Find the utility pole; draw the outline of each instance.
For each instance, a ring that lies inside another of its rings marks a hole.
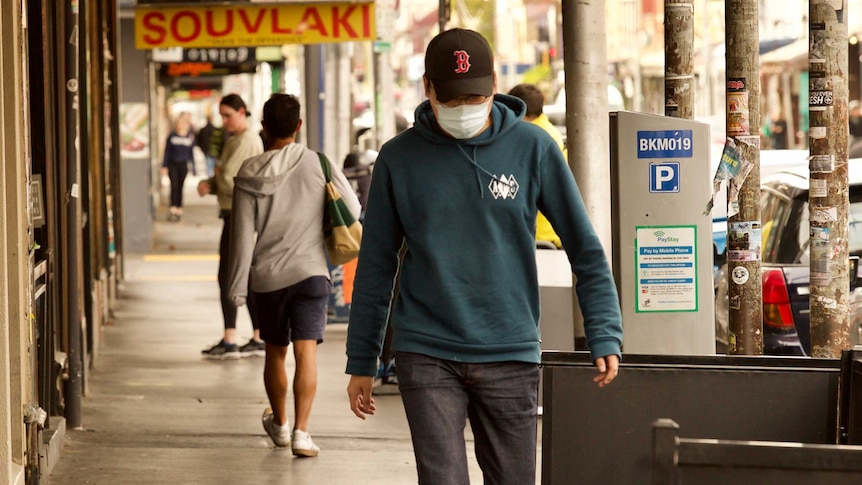
[[[694,42],[693,13],[693,0],[665,0],[664,10],[665,14],[665,116],[693,119],[694,107],[693,46]]]
[[[66,339],[68,365],[63,386],[64,406],[64,416],[70,429],[80,429],[82,425],[82,400],[85,383],[84,327],[83,282],[83,264],[81,218],[82,213],[80,187],[81,183],[80,152],[79,148],[80,120],[78,102],[78,76],[80,71],[79,44],[79,10],[64,1],[61,10],[64,23],[62,27],[63,37],[69,41],[64,43],[65,52],[63,68],[64,82],[64,100],[61,111],[66,123],[67,131],[62,138],[66,159],[60,173],[65,209],[61,222],[63,239],[61,268],[64,276],[63,284],[68,290],[63,296],[63,310],[68,324]]]
[[[714,99],[712,61],[713,51],[710,23],[709,0],[701,0],[699,19],[702,21],[701,27],[703,32],[703,41],[701,49],[701,55],[703,59],[703,68],[701,80],[702,90],[700,91],[701,95],[703,109],[703,114],[710,116],[714,115]]]
[[[373,45],[375,97],[375,150],[379,150],[382,145],[396,135],[395,118],[395,105],[392,93],[394,84],[390,58],[391,54],[391,46],[394,41],[395,21],[399,2],[395,0],[378,0],[375,5],[377,16],[377,37]]]
[[[438,19],[439,28],[439,32],[442,32],[446,30],[446,23],[450,20],[451,10],[451,0],[439,0]]]
[[[609,145],[605,142],[599,143],[595,141],[609,139],[607,59],[605,15],[605,0],[592,2],[563,2],[562,5],[566,99],[567,146],[569,155],[569,163],[579,187],[592,223],[610,261],[612,244],[611,231]],[[602,116],[605,122],[597,122],[597,116]]]
[[[729,336],[728,353],[738,355],[759,355],[763,354],[762,325],[762,290],[760,253],[761,245],[760,168],[759,153],[760,149],[759,130],[761,121],[760,110],[758,0],[727,0],[725,9],[726,45],[726,134],[736,142],[740,156],[751,164],[752,168],[738,192],[738,201],[734,201],[729,190],[728,203],[738,203],[738,213],[728,218],[728,274],[732,275],[728,283],[729,307]]]
[[[623,12],[623,24],[625,27],[625,35],[624,44],[629,51],[629,57],[625,63],[627,74],[632,79],[632,87],[633,95],[630,107],[632,111],[642,111],[643,99],[643,84],[640,66],[641,26],[641,15],[640,11],[642,2],[639,0],[622,0]]]
[[[325,123],[325,48],[322,44],[304,46],[304,62],[305,118],[303,124],[306,134],[306,146],[312,149],[321,151],[325,150],[324,138],[326,134]]]
[[[609,163],[610,154],[609,139],[607,60],[605,0],[589,2],[562,1],[563,52],[566,94],[566,107],[567,147],[569,155],[569,164],[580,190],[588,213],[609,261],[613,261],[611,252],[613,247],[611,213],[611,177]],[[583,335],[583,322],[575,290],[577,282],[573,274],[573,327],[575,336]],[[599,115],[603,118],[603,122],[597,122]],[[582,350],[576,341],[576,349]]]
[[[849,134],[847,69],[848,63],[848,33],[846,0],[817,1],[809,0],[809,19],[810,47],[809,55],[810,165],[809,213],[810,297],[810,320],[812,356],[822,358],[839,358],[842,350],[850,349],[848,249],[848,138]]]

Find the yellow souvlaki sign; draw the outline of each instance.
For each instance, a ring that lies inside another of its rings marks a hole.
[[[282,45],[375,40],[375,14],[373,1],[363,2],[352,1],[340,3],[320,3],[252,5],[206,5],[179,7],[153,6],[138,6],[135,10],[135,28],[136,48],[143,49],[178,47],[189,48]]]

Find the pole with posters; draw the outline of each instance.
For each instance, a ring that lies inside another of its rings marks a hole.
[[[694,41],[693,4],[691,0],[665,0],[665,116],[693,119],[694,109],[694,94],[695,82],[693,74]]]
[[[828,358],[840,358],[842,350],[850,349],[848,249],[848,138],[849,134],[847,68],[848,62],[847,0],[809,0],[809,16],[810,49],[809,53],[810,167],[809,201],[810,311],[811,348],[813,357]]]
[[[759,355],[763,354],[761,258],[760,153],[759,129],[761,122],[760,109],[758,0],[727,0],[725,9],[725,24],[727,29],[726,70],[726,135],[738,154],[740,159],[750,170],[738,188],[732,186],[728,193],[728,274],[733,276],[728,283],[729,309],[728,354],[741,355]]]

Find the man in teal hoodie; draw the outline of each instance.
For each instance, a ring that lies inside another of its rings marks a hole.
[[[411,432],[420,483],[469,483],[464,431],[468,418],[475,438],[475,452],[487,483],[520,484],[535,482],[538,392],[540,354],[539,327],[540,302],[535,253],[536,214],[541,209],[560,236],[578,281],[577,290],[589,347],[599,374],[593,379],[602,387],[617,376],[622,334],[618,296],[603,248],[593,229],[570,170],[555,142],[536,125],[521,122],[526,106],[518,98],[497,94],[491,47],[478,32],[456,28],[437,35],[426,48],[424,83],[427,100],[416,109],[414,126],[387,142],[379,152],[370,190],[347,337],[348,396],[352,411],[361,419],[376,411],[371,393],[402,242],[408,247],[401,267],[400,288],[391,319],[398,383]]]

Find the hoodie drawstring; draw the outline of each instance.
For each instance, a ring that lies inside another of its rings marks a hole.
[[[476,162],[478,145],[473,145],[473,156],[471,157],[460,144],[456,144],[456,145],[475,168],[475,173],[477,182],[480,189],[480,198],[484,198],[484,188],[481,179],[480,170],[489,176],[495,182],[511,187],[510,181],[506,180],[502,180],[484,168]]]

